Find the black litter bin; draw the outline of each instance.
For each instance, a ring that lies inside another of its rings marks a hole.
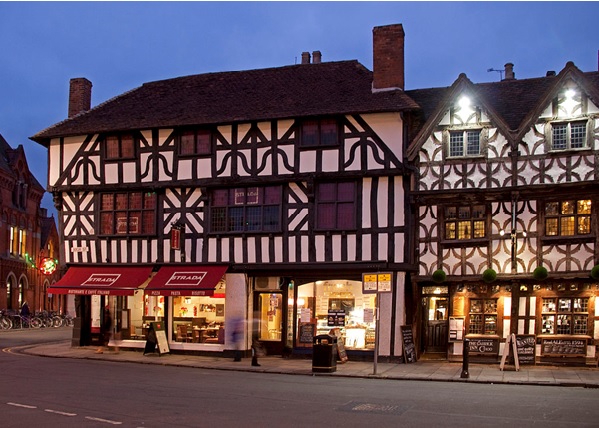
[[[312,372],[321,372],[330,373],[336,371],[337,337],[326,335],[319,335],[314,337],[313,346],[313,357]]]

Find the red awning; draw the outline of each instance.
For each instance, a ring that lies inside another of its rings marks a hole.
[[[199,266],[167,266],[161,267],[145,289],[145,294],[153,296],[214,296],[215,288],[219,283],[227,270],[227,266]]]
[[[135,290],[139,288],[149,277],[152,271],[152,267],[120,267],[98,266],[89,266],[85,267],[70,267],[64,276],[57,282],[48,288],[48,293],[57,294],[92,295],[114,295],[123,296],[134,295]]]

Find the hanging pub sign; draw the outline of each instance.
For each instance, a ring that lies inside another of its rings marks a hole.
[[[180,250],[181,238],[181,229],[173,226],[171,229],[171,249],[176,250]]]
[[[41,260],[41,262],[40,271],[45,275],[50,275],[56,271],[57,267],[57,262],[54,258],[46,257]]]

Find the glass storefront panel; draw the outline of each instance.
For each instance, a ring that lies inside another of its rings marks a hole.
[[[224,344],[225,334],[224,328],[225,320],[225,297],[193,296],[183,296],[181,297],[171,297],[171,305],[173,316],[172,335],[171,340],[175,342],[190,343]]]
[[[343,341],[347,349],[374,349],[375,341],[375,314],[376,294],[362,294],[362,281],[338,280],[328,280],[305,284],[298,287],[296,320],[298,326],[308,323],[316,323],[315,335],[337,333]],[[298,342],[302,341],[298,332]]]
[[[259,314],[258,339],[262,341],[279,341],[282,339],[283,323],[283,297],[282,293],[262,293],[259,295],[258,308]]]

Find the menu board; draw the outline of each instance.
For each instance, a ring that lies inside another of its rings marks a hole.
[[[535,335],[528,335],[520,334],[516,336],[516,347],[518,359],[520,364],[535,364],[535,358],[536,340]]]
[[[299,328],[299,343],[306,343],[312,344],[314,338],[316,326],[314,323],[300,323]]]
[[[488,338],[469,338],[469,354],[486,355],[498,355],[499,351],[499,344],[498,339]]]
[[[403,347],[403,351],[404,359],[406,363],[414,363],[417,361],[417,357],[414,342],[412,327],[411,325],[400,326],[402,337]]]
[[[542,355],[551,355],[586,356],[586,348],[587,344],[586,339],[572,339],[544,338],[542,341]]]

